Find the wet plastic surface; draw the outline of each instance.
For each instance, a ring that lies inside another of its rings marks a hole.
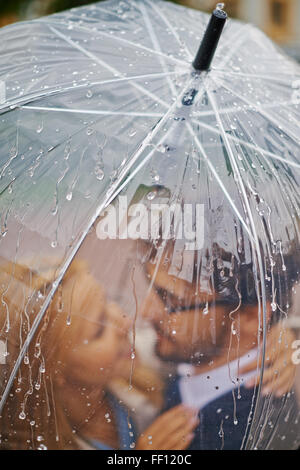
[[[161,1],[117,1],[113,0],[1,29],[0,91],[1,103],[0,153],[1,361],[1,448],[79,448],[87,444],[101,448],[239,448],[256,449],[298,448],[300,440],[296,370],[299,356],[296,327],[299,323],[299,158],[300,67],[282,54],[272,42],[253,26],[231,21],[227,23],[210,72],[196,75],[191,65],[210,16]],[[199,423],[191,423],[190,411],[174,408],[182,402],[198,410]],[[102,220],[110,214],[105,230],[112,239],[104,240]],[[243,367],[254,360],[251,369],[243,373]],[[254,377],[252,387],[244,387]]]

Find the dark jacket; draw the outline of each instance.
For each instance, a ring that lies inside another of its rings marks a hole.
[[[249,431],[248,420],[251,410],[254,410],[255,400],[254,390],[240,387],[240,399],[238,399],[238,390],[234,390],[234,399],[233,392],[229,392],[213,401],[203,408],[199,413],[199,418],[200,422],[198,426],[195,430],[195,438],[190,445],[189,450],[239,450],[242,446],[245,436],[247,437]],[[181,403],[179,387],[179,377],[177,376],[169,384],[166,390],[165,397],[165,411]]]

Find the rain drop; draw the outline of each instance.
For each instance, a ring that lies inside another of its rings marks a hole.
[[[149,194],[148,192],[147,198],[150,202],[151,201],[155,199],[156,195],[156,193],[154,192],[150,192]]]
[[[203,310],[203,315],[207,315],[209,312],[208,302],[206,302],[205,308]]]
[[[105,175],[103,169],[98,166],[95,169],[95,173],[97,180],[101,181],[103,180]]]
[[[129,137],[134,137],[136,135],[137,131],[135,130],[133,130],[129,133]]]
[[[40,124],[39,124],[36,130],[36,131],[39,135],[43,130],[43,123],[42,123]]]
[[[19,415],[19,419],[24,420],[26,417],[26,415],[24,411],[22,411]]]

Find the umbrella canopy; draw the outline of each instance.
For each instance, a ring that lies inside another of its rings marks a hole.
[[[53,300],[58,304],[56,315],[70,327],[73,304],[69,305],[61,284],[65,280],[69,297],[79,288],[71,279],[76,273],[74,261],[85,258],[102,291],[90,290],[83,277],[79,285],[101,305],[103,291],[109,300],[117,301],[133,320],[130,355],[132,366],[128,374],[129,392],[134,378],[135,344],[143,346],[148,334],[143,324],[141,311],[152,296],[155,282],[172,319],[175,312],[193,311],[192,343],[201,348],[168,362],[195,365],[196,359],[218,364],[218,358],[228,353],[227,363],[244,359],[251,350],[258,362],[258,374],[263,381],[268,331],[296,313],[293,302],[299,276],[299,97],[300,67],[284,55],[263,33],[251,25],[229,20],[210,69],[200,72],[192,64],[210,16],[163,1],[107,1],[1,29],[2,54],[0,59],[1,150],[0,150],[1,280],[1,343],[4,350],[1,367],[1,408],[10,427],[3,442],[9,446],[17,433],[18,448],[52,447],[50,436],[41,435],[38,426],[47,421],[55,443],[67,448],[71,439],[63,440],[56,423],[65,423],[76,408],[60,414],[54,405],[64,396],[60,388],[67,365],[53,354],[57,342],[73,343],[69,337],[60,338],[61,328],[52,320]],[[207,433],[216,447],[272,448],[272,446],[295,447],[300,441],[294,390],[291,386],[288,394],[275,398],[276,376],[266,397],[261,394],[261,385],[251,390],[250,407],[239,410],[240,391],[239,373],[229,371],[230,382],[234,384],[227,400],[230,412],[223,413],[223,405],[209,411],[219,419],[212,431],[207,424]],[[239,311],[255,309],[255,332],[247,350],[244,344]],[[230,321],[229,342],[218,335],[218,305],[227,305],[224,325]],[[164,283],[163,274],[177,281],[183,292],[177,297]],[[81,404],[82,412],[76,423],[87,420],[89,396]],[[69,397],[84,385],[72,375]],[[17,427],[26,422],[33,438],[23,438]],[[139,347],[147,365],[155,361],[146,347]],[[275,347],[275,356],[284,338],[285,327],[280,327]],[[197,322],[208,332],[210,348],[205,349],[204,334],[198,332]],[[229,439],[234,433],[230,426],[226,432],[229,421],[242,437],[238,443]],[[87,328],[76,338],[76,346],[88,340]],[[290,362],[293,350],[286,348],[287,361]],[[83,305],[77,316],[88,316]],[[39,406],[39,423],[32,410]],[[200,408],[213,402],[214,393]],[[188,337],[189,326],[186,322],[183,336]],[[213,389],[223,389],[216,378]],[[153,313],[143,315],[149,324]],[[127,215],[134,219],[131,225],[126,222]]]

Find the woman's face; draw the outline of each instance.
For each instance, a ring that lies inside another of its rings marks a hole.
[[[75,380],[88,383],[93,383],[99,381],[104,384],[115,375],[119,362],[126,358],[130,358],[130,345],[128,339],[128,333],[132,320],[120,308],[117,304],[107,301],[104,291],[86,269],[68,281],[70,284],[64,295],[71,294],[71,299],[69,303],[68,327],[70,331],[68,336],[71,341],[71,347],[67,346],[68,351],[67,368]]]

